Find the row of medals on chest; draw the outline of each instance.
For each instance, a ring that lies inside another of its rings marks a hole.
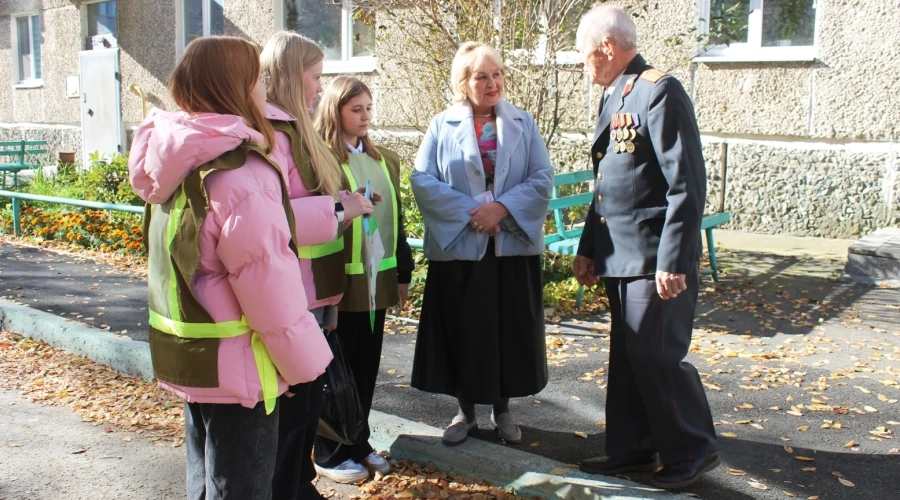
[[[636,113],[618,113],[613,116],[610,135],[611,139],[615,141],[614,146],[614,150],[617,154],[622,153],[634,153],[636,148],[634,142],[637,136],[636,130],[640,125],[640,116]]]

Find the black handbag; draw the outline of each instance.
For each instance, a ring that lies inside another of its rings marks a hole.
[[[353,445],[363,440],[368,430],[368,426],[351,369],[347,364],[337,334],[333,333],[326,336],[333,355],[333,360],[325,370],[324,399],[317,431],[318,435],[345,445]]]

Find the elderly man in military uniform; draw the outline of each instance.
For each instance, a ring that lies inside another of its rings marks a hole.
[[[636,25],[623,9],[602,4],[583,15],[576,35],[586,71],[594,83],[606,87],[598,114],[591,156],[596,177],[595,192],[574,263],[575,278],[583,285],[593,285],[603,278],[610,304],[612,324],[606,416],[606,457],[587,459],[579,465],[584,472],[612,475],[629,472],[653,472],[651,483],[662,488],[682,488],[719,465],[717,442],[709,405],[696,369],[684,360],[690,344],[699,283],[700,229],[706,193],[706,177],[698,126],[691,101],[678,80],[648,65],[636,50]]]

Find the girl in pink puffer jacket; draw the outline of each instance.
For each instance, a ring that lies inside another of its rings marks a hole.
[[[278,435],[278,397],[291,385],[311,382],[321,375],[333,356],[313,315],[309,312],[296,250],[298,237],[282,171],[268,154],[274,143],[274,132],[266,120],[265,82],[260,76],[258,48],[235,37],[204,37],[189,43],[168,85],[180,112],[153,111],[135,134],[129,161],[131,184],[150,207],[145,228],[149,264],[150,342],[154,368],[161,387],[185,399],[188,498],[217,499],[270,498]]]

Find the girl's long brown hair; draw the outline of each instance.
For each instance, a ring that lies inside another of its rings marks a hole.
[[[304,71],[324,59],[324,54],[315,42],[308,38],[294,32],[281,31],[272,35],[262,51],[261,63],[264,74],[269,77],[267,92],[268,101],[294,117],[303,146],[308,153],[311,166],[316,179],[315,191],[337,197],[341,187],[342,173],[333,156],[314,129],[304,98]]]
[[[368,86],[358,78],[346,76],[341,76],[334,79],[325,90],[318,107],[315,123],[316,129],[337,156],[341,163],[347,163],[350,159],[344,139],[341,118],[341,109],[353,98],[364,93],[372,99],[372,94]],[[368,134],[360,138],[366,153],[377,161],[381,161],[381,155],[374,146]]]
[[[191,114],[207,113],[228,114],[241,117],[253,128],[261,133],[266,139],[265,149],[268,154],[274,146],[274,129],[253,101],[252,92],[260,77],[259,49],[251,43],[240,38],[228,36],[209,36],[193,40],[186,47],[168,84],[172,97],[180,109]]]

